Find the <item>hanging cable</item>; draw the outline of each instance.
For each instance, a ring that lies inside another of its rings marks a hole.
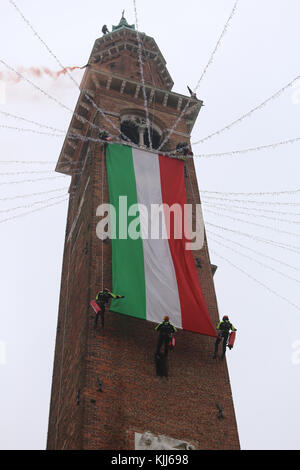
[[[28,215],[38,211],[60,204],[67,201],[67,198],[66,198],[61,201],[60,201],[46,205],[42,207],[23,213],[12,216],[5,219],[0,220],[0,223],[3,223],[14,219]]]
[[[282,242],[276,242],[276,241],[257,236],[240,231],[227,228],[213,223],[207,222],[206,221],[206,225],[209,226],[229,232],[247,237],[248,238],[264,243],[293,252],[299,255],[300,253],[300,246],[298,245],[294,245],[286,244]]]
[[[0,214],[3,213],[12,212],[20,209],[24,209],[32,207],[39,204],[42,204],[49,201],[57,199],[61,199],[63,196],[66,200],[66,194],[64,193],[63,195],[57,196],[42,200],[33,202],[33,203],[25,205],[9,208],[0,210]]]
[[[43,45],[59,65],[63,69],[67,72],[66,73],[79,90],[83,93],[84,96],[92,105],[95,108],[117,133],[118,137],[120,130],[106,115],[106,114],[102,108],[98,107],[91,97],[88,94],[81,90],[80,86],[73,77],[68,70],[68,68],[64,67],[62,63],[45,42],[37,32],[32,25],[19,8],[13,0],[8,0],[11,4],[16,10],[23,20],[26,23],[33,33]],[[122,134],[125,139],[130,142],[132,141],[126,136]],[[109,133],[107,130],[106,130],[110,137],[117,137]],[[98,127],[98,130],[103,130]]]
[[[48,129],[54,131],[51,133],[43,133],[46,135],[61,137],[61,134],[64,136],[68,135],[69,138],[77,140],[97,142],[102,143],[106,143],[106,141],[102,139],[98,138],[94,138],[75,133],[67,132],[61,129],[54,128],[54,127],[43,124],[20,116],[5,112],[0,110],[0,113],[8,117],[23,121],[28,123],[33,124],[39,127]],[[11,129],[14,129],[19,131],[30,132],[34,132],[39,133],[38,131],[26,128],[21,128],[4,125],[0,125],[0,127]],[[57,135],[57,131],[60,134]]]
[[[251,116],[252,114],[261,109],[265,106],[271,101],[279,97],[282,93],[295,84],[300,77],[300,75],[294,79],[275,93],[267,99],[248,112],[243,115],[226,126],[216,131],[209,135],[204,138],[192,143],[192,145],[196,145],[200,143],[203,143],[213,137],[222,133],[227,130],[230,130],[232,127],[241,122],[245,119]]]
[[[39,131],[34,129],[26,128],[22,128],[11,126],[0,124],[0,128],[2,128],[12,130],[16,130],[20,132],[27,132],[39,134],[46,135],[54,137],[64,137],[68,136],[68,138],[75,140],[80,140],[84,142],[91,141],[91,142],[102,143],[107,143],[107,141],[99,138],[95,138],[84,136],[80,134],[75,134],[71,132],[59,131],[63,133],[62,134],[58,134],[54,133]],[[38,125],[41,127],[47,127],[49,126],[44,126],[40,124],[36,123]],[[35,122],[32,121],[28,121],[33,123]]]
[[[269,269],[287,279],[300,283],[300,280],[290,276],[285,273],[274,268],[269,265],[262,262],[237,250],[215,239],[211,235],[210,239],[219,245],[226,248],[233,252],[250,260],[264,267],[265,268]]]
[[[300,246],[296,246],[288,245],[282,243],[278,243],[271,240],[265,239],[261,237],[257,237],[243,232],[237,231],[220,226],[207,222],[206,221],[206,225],[233,233],[238,233],[236,234],[242,235],[257,241],[265,243],[285,249],[295,253],[299,254]],[[220,255],[214,250],[210,249],[210,252],[214,253],[222,259],[223,259],[231,265],[252,279],[260,285],[264,287],[278,297],[284,300],[297,309],[300,310],[300,307],[293,303],[288,299],[282,296],[275,291],[270,288],[234,264],[226,258]],[[190,175],[188,173],[188,178],[190,181],[194,202],[195,202],[195,198],[192,183],[190,179]]]
[[[254,217],[259,217],[274,221],[278,223],[279,222],[287,223],[291,224],[295,224],[299,225],[300,221],[291,220],[278,218],[273,217],[262,214],[255,214],[248,212],[241,211],[233,209],[229,206],[226,207],[208,203],[204,204],[209,207],[216,208],[217,210],[233,212],[233,213],[238,214]]]
[[[226,22],[221,34],[213,51],[206,66],[203,71],[201,76],[200,77],[194,90],[195,93],[199,88],[200,84],[204,77],[210,65],[213,63],[214,57],[220,45],[222,40],[226,33],[229,25],[236,11],[239,1],[240,0],[236,0],[238,1],[235,1],[234,5],[229,17]]]
[[[36,161],[38,160],[32,161],[26,161],[14,160],[8,160],[4,161],[0,161],[0,164],[36,164],[54,164],[58,162],[56,161]]]
[[[254,152],[272,148],[273,149],[275,149],[281,146],[289,144],[293,144],[300,141],[300,137],[295,137],[297,138],[294,138],[275,143],[271,144],[254,147],[240,150],[236,150],[227,152],[216,153],[206,154],[200,154],[194,155],[194,157],[203,158],[219,157],[226,156],[232,156],[249,153],[250,152]]]
[[[27,128],[20,128],[6,125],[0,124],[0,128],[11,130],[16,130],[20,132],[26,132],[38,134],[42,135],[46,135],[54,137],[58,137],[60,138],[66,136],[63,134],[58,134],[41,131],[36,130]]]
[[[44,174],[55,173],[55,169],[50,169],[52,170],[34,170],[30,171],[30,170],[18,172],[10,172],[0,173],[0,177],[3,176],[14,176],[28,174]],[[82,166],[80,167],[75,167],[71,168],[72,175],[64,175],[67,176],[73,176],[82,173]]]
[[[5,164],[3,165],[10,164],[35,164],[33,165],[39,164],[43,164],[41,165],[48,164],[57,164],[57,160],[46,161],[32,160],[34,161],[24,160],[8,160],[4,161],[0,161],[0,164]],[[71,167],[74,166],[75,170],[76,168],[76,164],[80,169],[82,166],[83,165],[79,162],[75,162],[77,161],[73,162],[68,162],[67,165]]]
[[[68,136],[70,139],[79,140],[86,142],[89,141],[99,143],[107,143],[107,141],[99,138],[94,138],[75,133],[69,132],[46,125],[23,117],[2,111],[0,111],[0,113],[8,117],[23,121],[28,123],[33,124],[39,127],[48,129],[54,131],[53,133],[45,134],[53,136],[54,134],[58,132],[64,135],[64,136]],[[4,125],[0,127],[7,127],[11,129],[15,129],[21,131],[32,131],[29,129],[16,128],[9,126],[4,126]]]
[[[84,142],[88,141],[98,143],[103,143],[109,145],[114,142],[108,142],[105,140],[99,138],[87,137],[77,134],[69,133],[64,133],[69,139],[80,140]],[[55,135],[52,133],[42,132],[31,129],[25,128],[20,128],[9,126],[4,125],[0,126],[1,127],[19,131],[36,133],[41,134],[58,137],[62,137],[65,135]],[[24,163],[24,164],[28,163],[32,164],[37,163],[47,164],[51,163],[55,163],[55,161],[0,161],[0,164],[15,163]],[[168,157],[169,158],[179,159],[182,160],[182,157],[177,155],[171,154],[168,152],[159,152],[160,154]],[[122,144],[129,146],[133,148],[140,149],[139,145],[132,143],[124,142],[123,140]],[[67,166],[73,165],[77,165],[77,162],[69,162]],[[146,150],[154,154],[157,154],[157,150]]]
[[[56,192],[65,191],[69,190],[68,189],[68,187],[63,187],[65,188],[61,188],[50,190],[51,191],[38,192],[27,194],[23,194],[9,197],[1,198],[0,197],[0,202],[8,201],[11,200],[27,198],[36,196],[48,194]]]
[[[266,213],[272,213],[278,215],[285,215],[300,216],[300,213],[281,211],[274,210],[263,208],[250,207],[244,206],[234,205],[227,203],[224,204],[220,203],[216,203],[214,204],[210,202],[205,201],[203,198],[202,203],[205,205],[223,208],[225,209],[228,208],[240,209],[250,211],[256,211]]]
[[[136,0],[133,0],[134,11],[135,13],[136,33],[138,44],[138,56],[140,72],[141,75],[142,87],[144,101],[144,105],[146,116],[146,123],[148,135],[150,150],[152,150],[152,142],[150,130],[150,126],[149,113],[146,93],[145,82],[143,65],[142,52],[142,44],[140,35],[139,30],[137,12],[136,4]]]
[[[7,185],[16,184],[29,183],[33,183],[41,181],[56,179],[61,178],[65,178],[70,175],[58,175],[60,176],[55,176],[39,178],[31,180],[25,180],[4,182],[0,182],[0,186]]]
[[[54,132],[65,133],[65,131],[60,129],[55,128],[51,126],[39,123],[35,121],[19,116],[3,111],[0,110],[0,114],[1,114],[7,117],[20,120],[28,123],[33,124],[39,127],[48,129],[53,131]]]
[[[264,228],[275,231],[279,233],[287,234],[292,236],[299,237],[300,239],[300,233],[292,232],[287,231],[279,229],[275,227],[265,226],[267,225],[260,224],[246,220],[245,220],[228,215],[220,212],[216,212],[212,210],[208,209],[206,209],[206,211],[212,214],[219,216],[228,218],[232,220],[252,225],[262,228]]]
[[[214,196],[209,196],[205,195],[205,199],[222,200],[220,201],[236,202],[241,203],[261,205],[290,206],[299,206],[300,204],[300,203],[294,202],[265,201],[248,200],[234,199],[220,197]]]
[[[220,226],[206,222],[206,225],[210,225],[210,226],[234,233],[251,238],[253,240],[269,244],[284,249],[294,252],[298,254],[298,250],[300,249],[300,246],[289,245],[281,243],[278,243],[272,240],[269,240],[261,237],[257,237],[246,233],[230,229]],[[188,169],[187,168],[187,173],[188,179],[190,183],[192,193],[192,197],[195,204],[196,203],[194,190],[193,187]],[[293,266],[288,265],[291,267]]]
[[[207,232],[209,235],[211,234],[219,238],[235,245],[239,246],[244,249],[248,250],[263,257],[271,260],[289,268],[293,269],[297,271],[300,271],[300,269],[283,261],[268,255],[243,244],[240,243],[236,241],[223,236],[219,234],[214,231],[208,229]]]
[[[10,172],[0,173],[0,177],[3,176],[14,176],[28,174],[45,174],[54,173],[55,170],[53,169],[49,170],[36,170],[32,171],[28,170],[29,171],[14,172]]]
[[[258,284],[263,287],[276,296],[285,301],[298,310],[300,310],[300,307],[292,302],[288,299],[286,297],[282,296],[265,284],[258,280],[247,272],[242,269],[220,254],[216,251],[212,249],[209,250],[221,259],[225,261],[230,265],[244,274]]]
[[[220,45],[222,40],[235,13],[239,0],[237,0],[234,5],[230,15],[226,22],[222,32],[212,53],[207,64],[204,69],[198,81],[196,86],[193,91],[193,95],[189,98],[185,106],[172,127],[171,128],[168,134],[161,144],[158,148],[159,151],[169,140],[171,136],[174,132],[177,126],[185,114],[192,100],[196,98],[196,92],[198,89],[209,67],[213,62],[214,57]]]
[[[300,192],[300,189],[288,190],[281,191],[261,192],[230,192],[210,191],[200,189],[201,193],[213,194],[232,195],[236,196],[238,195],[247,196],[258,195],[256,196],[266,195],[270,195],[289,194],[295,194]]]

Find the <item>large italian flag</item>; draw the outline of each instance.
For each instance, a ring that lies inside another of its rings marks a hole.
[[[154,322],[160,322],[166,314],[172,323],[177,327],[211,336],[216,336],[203,296],[191,250],[186,250],[186,238],[176,239],[173,232],[173,221],[166,227],[167,222],[162,215],[161,220],[164,234],[170,233],[170,237],[151,238],[151,225],[158,223],[158,217],[151,220],[151,205],[155,204],[160,205],[164,203],[170,206],[177,202],[182,208],[186,202],[183,161],[118,144],[109,144],[106,153],[106,161],[110,200],[116,211],[116,229],[117,237],[112,239],[112,261],[113,293],[124,295],[125,299],[113,300],[109,310]],[[120,203],[120,196],[127,196],[128,209],[135,204],[140,210],[127,217],[127,227],[124,226],[124,200]],[[134,239],[127,236],[127,228],[131,225],[138,228],[139,236]]]

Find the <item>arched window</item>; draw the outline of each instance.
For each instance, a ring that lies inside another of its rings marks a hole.
[[[149,138],[148,129],[145,118],[139,116],[126,114],[122,117],[121,122],[121,133],[128,137],[131,141],[140,146],[146,148],[150,148],[149,142]],[[152,144],[152,148],[157,150],[162,140],[162,132],[160,128],[154,123],[150,121],[150,136]]]
[[[130,120],[124,120],[121,124],[121,133],[128,137],[131,141],[138,145],[140,140],[139,135],[139,128],[138,124]]]

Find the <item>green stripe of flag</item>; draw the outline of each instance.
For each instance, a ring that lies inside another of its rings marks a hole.
[[[115,144],[108,146],[106,154],[106,163],[109,189],[110,203],[115,207],[116,213],[116,238],[112,240],[112,262],[113,292],[120,295],[125,295],[124,299],[116,300],[112,300],[110,310],[120,313],[126,312],[128,314],[135,317],[146,319],[146,296],[144,264],[143,245],[141,237],[135,240],[128,237],[127,232],[128,224],[137,217],[133,216],[128,216],[127,221],[127,226],[124,227],[124,219],[120,219],[120,214],[123,208],[119,206],[119,196],[127,196],[127,202],[128,208],[133,204],[138,204],[135,177],[132,154],[132,149],[129,147]]]

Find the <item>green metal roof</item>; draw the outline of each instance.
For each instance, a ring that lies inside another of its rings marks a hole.
[[[124,16],[124,11],[123,11],[121,19],[118,25],[116,26],[112,26],[112,31],[114,31],[122,28],[125,27],[135,30],[135,25],[129,25],[125,17]]]

